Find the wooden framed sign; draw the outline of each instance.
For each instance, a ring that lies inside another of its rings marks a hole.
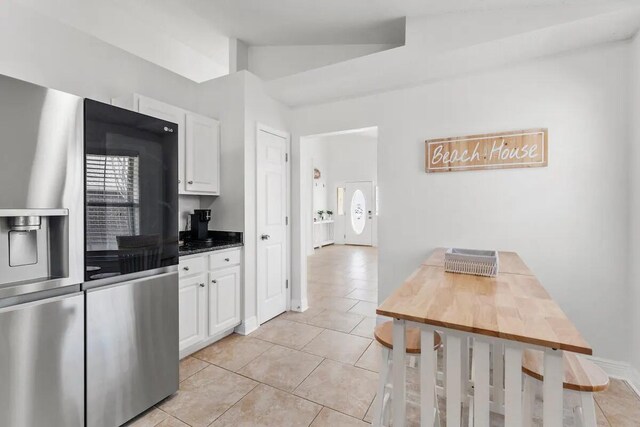
[[[544,167],[548,166],[548,129],[539,128],[526,130],[489,134],[475,135],[427,140],[425,144],[425,161],[427,173],[511,168]]]

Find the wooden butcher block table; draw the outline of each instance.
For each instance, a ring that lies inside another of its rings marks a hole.
[[[466,402],[469,375],[465,356],[469,354],[467,344],[473,342],[473,417],[475,426],[489,426],[489,411],[504,413],[506,426],[522,426],[521,369],[523,349],[544,350],[544,398],[543,421],[545,426],[562,427],[562,387],[563,373],[562,350],[591,355],[593,351],[574,325],[518,255],[512,252],[499,252],[499,274],[494,278],[444,272],[444,248],[438,248],[409,278],[378,307],[377,314],[394,318],[394,344],[393,355],[394,367],[404,366],[404,331],[407,324],[421,328],[421,391],[422,426],[432,426],[435,378],[433,352],[424,350],[433,346],[433,330],[439,331],[445,338],[446,368],[447,425],[461,425],[460,405]],[[393,369],[393,408],[394,426],[403,426],[405,422],[405,369]],[[494,384],[501,384],[504,377],[504,387],[494,387],[492,400],[489,381],[491,356],[494,361]]]

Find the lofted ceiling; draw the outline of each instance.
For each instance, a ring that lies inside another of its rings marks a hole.
[[[203,82],[229,73],[230,39],[237,38],[255,50],[270,47],[316,46],[316,50],[304,48],[308,64],[268,82],[268,89],[274,97],[290,105],[299,105],[414,84],[496,64],[519,60],[627,37],[637,31],[639,0],[296,0],[8,0],[22,5],[196,82]],[[349,59],[345,53],[333,63],[317,61],[318,48],[327,45],[364,52]],[[397,47],[374,53],[373,45]],[[300,51],[292,50],[293,59],[299,59]]]
[[[431,14],[458,13],[509,8],[518,8],[551,5],[605,3],[607,0],[320,0],[186,0],[187,5],[225,34],[240,39],[253,46],[277,45],[365,44],[401,44],[404,40],[404,18]]]
[[[638,32],[640,25],[640,3],[635,0],[579,4],[565,4],[530,8],[481,11],[407,18],[406,42],[403,46],[268,81],[265,86],[272,96],[290,106],[298,106],[321,103],[423,84],[443,79],[499,68],[513,64],[605,43],[628,39]],[[452,27],[459,31],[449,31]]]

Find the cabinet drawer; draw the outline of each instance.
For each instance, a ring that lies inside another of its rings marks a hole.
[[[209,268],[214,269],[226,267],[240,264],[240,251],[238,248],[237,250],[227,251],[215,253],[209,255]]]
[[[205,258],[206,257],[202,256],[197,257],[179,261],[179,277],[184,277],[192,275],[201,273],[205,271]]]

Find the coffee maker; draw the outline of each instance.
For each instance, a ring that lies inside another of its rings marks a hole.
[[[208,224],[211,218],[211,209],[195,209],[193,214],[190,215],[191,221],[191,240],[193,241],[206,242],[212,240],[209,236],[208,229]]]

